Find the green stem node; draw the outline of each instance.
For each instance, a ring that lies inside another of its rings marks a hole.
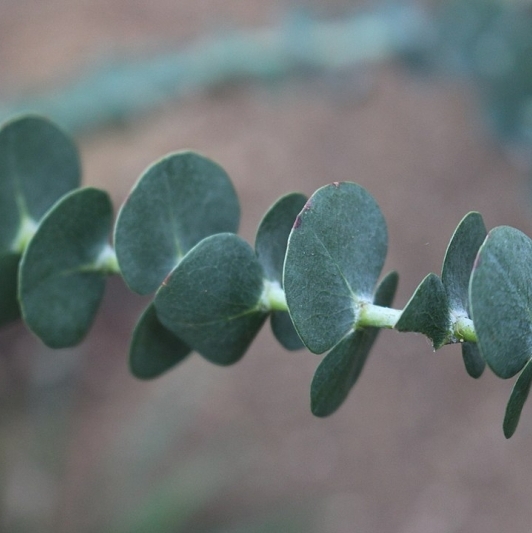
[[[359,327],[365,327],[369,326],[372,327],[392,329],[394,328],[402,313],[402,311],[391,308],[383,307],[369,303],[361,303],[360,310],[356,326]]]
[[[459,316],[454,320],[453,325],[453,334],[457,342],[477,342],[477,337],[473,322],[471,319],[466,316]]]
[[[284,291],[281,286],[277,281],[271,281],[264,278],[264,286],[260,301],[261,307],[268,311],[288,311],[288,308]]]
[[[108,275],[120,274],[120,269],[116,255],[115,251],[108,243],[102,250],[99,256],[94,265],[94,270],[102,272]]]

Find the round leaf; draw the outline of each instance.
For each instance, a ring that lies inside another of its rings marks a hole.
[[[491,230],[479,251],[471,277],[469,291],[471,314],[474,322],[479,348],[483,358],[497,376],[504,378],[512,377],[520,371],[532,356],[532,271],[530,267],[532,260],[532,242],[525,234],[514,228],[502,226]]]
[[[273,282],[277,282],[282,288],[282,279],[283,267],[289,235],[297,216],[307,201],[307,197],[299,193],[291,193],[279,199],[267,212],[260,223],[255,242],[255,247],[258,258],[264,269],[266,277]],[[279,343],[287,350],[298,350],[304,346],[294,327],[288,312],[284,311],[277,311],[272,313],[270,318],[272,331]]]
[[[450,334],[449,330],[450,326],[450,312],[447,294],[440,278],[436,275],[432,273],[427,275],[418,287],[404,309],[395,327],[398,331],[423,333],[432,340],[434,349],[438,349],[446,343]]]
[[[21,255],[17,253],[14,252],[10,253],[5,253],[0,255],[0,326],[17,319],[20,317],[20,310],[17,296],[18,272],[18,268]]]
[[[21,251],[26,243],[20,233],[22,227],[39,221],[48,210],[58,199],[71,190],[79,186],[81,173],[77,149],[69,137],[48,120],[37,116],[29,115],[14,119],[4,124],[0,130],[0,251]],[[22,238],[23,242],[17,243]]]
[[[469,212],[462,220],[457,227],[452,237],[446,252],[442,270],[441,280],[449,298],[449,304],[452,310],[467,313],[469,309],[469,295],[468,291],[470,278],[476,256],[480,247],[484,241],[487,233],[483,220],[480,214],[476,212]]]
[[[159,376],[186,358],[191,352],[191,348],[178,338],[159,322],[154,305],[150,304],[140,318],[135,328],[130,346],[129,361],[130,370],[134,376],[140,379],[151,379]]]
[[[271,281],[277,281],[282,287],[282,282],[283,266],[285,258],[288,239],[295,220],[307,201],[307,197],[299,193],[291,193],[280,198],[267,212],[263,218],[259,226],[255,242],[255,249],[258,257],[264,269],[266,277]]]
[[[237,235],[225,233],[212,236],[203,240],[188,253],[163,283],[156,295],[155,304],[159,319],[164,326],[211,362],[222,365],[228,365],[236,362],[242,357],[268,315],[261,301],[264,284],[264,272],[252,248]]]
[[[20,268],[19,293],[23,317],[27,325],[47,345],[53,348],[72,346],[80,342],[90,327],[103,295],[105,284],[105,272],[102,267],[109,249],[108,240],[112,225],[112,204],[106,192],[91,188],[87,188],[74,191],[63,198],[47,213],[22,257]]]
[[[352,329],[356,322],[357,303],[361,301],[371,301],[376,282],[383,266],[387,249],[387,228],[381,212],[373,197],[359,185],[345,182],[333,184],[322,188],[315,192],[296,219],[290,235],[284,268],[284,288],[291,318],[299,335],[309,350],[315,353],[322,353],[334,346]]]
[[[148,168],[140,178],[118,214],[114,237],[117,257],[123,277],[132,290],[141,294],[153,292],[190,249],[208,235],[225,232],[234,232],[238,230],[240,211],[238,200],[232,184],[225,171],[211,160],[192,152],[181,152],[168,155]]]
[[[371,349],[376,339],[380,329],[371,327],[356,330],[341,340],[323,360],[316,370],[311,386],[311,411],[315,416],[324,417],[328,416],[335,412],[346,399],[351,389],[359,378]],[[398,283],[398,276],[396,272],[392,272],[383,279],[376,292],[374,303],[381,306],[389,307],[392,303]]]

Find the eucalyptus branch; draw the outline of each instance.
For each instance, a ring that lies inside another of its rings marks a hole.
[[[380,329],[426,334],[436,350],[447,344],[460,344],[467,372],[477,379],[487,364],[498,377],[507,378],[520,374],[510,397],[503,426],[506,437],[513,435],[532,382],[532,240],[516,229],[504,226],[487,231],[479,213],[468,213],[458,225],[447,248],[440,275],[428,273],[402,310],[391,308],[399,279],[396,271],[381,277],[388,246],[387,224],[374,198],[363,187],[351,182],[334,183],[320,188],[309,198],[297,192],[283,196],[265,213],[257,232],[254,248],[238,236],[240,206],[233,186],[224,169],[210,159],[193,152],[173,152],[151,165],[140,177],[113,221],[113,208],[108,194],[100,189],[80,187],[79,157],[71,139],[48,120],[32,115],[18,117],[0,127],[0,325],[22,317],[29,329],[50,347],[61,348],[81,343],[94,321],[109,275],[120,275],[132,291],[154,297],[140,317],[132,337],[129,362],[132,373],[140,379],[156,378],[195,352],[217,365],[230,365],[241,359],[268,318],[276,339],[289,351],[303,347],[316,354],[326,354],[316,371],[311,386],[311,411],[317,416],[328,416],[339,408],[358,379]]]

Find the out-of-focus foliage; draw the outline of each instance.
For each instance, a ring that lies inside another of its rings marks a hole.
[[[461,74],[473,79],[490,121],[500,136],[510,142],[532,144],[532,2],[510,2],[506,0],[453,0],[443,4],[443,8],[436,15],[439,31],[439,37],[434,48],[429,56],[431,60],[451,69],[455,73]]]

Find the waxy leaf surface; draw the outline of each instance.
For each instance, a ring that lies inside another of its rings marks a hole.
[[[356,321],[357,302],[371,301],[375,286],[386,256],[387,246],[387,230],[385,221],[377,204],[371,195],[357,184],[345,182],[326,186],[315,192],[296,219],[290,235],[284,268],[284,288],[291,317],[299,335],[309,350],[315,353],[323,353],[337,344],[353,327]]]
[[[523,407],[528,397],[532,383],[532,359],[525,366],[518,378],[512,390],[506,409],[503,425],[503,431],[506,438],[510,438],[514,433],[517,428]]]
[[[141,294],[153,292],[190,249],[205,237],[221,232],[237,232],[239,223],[240,210],[237,196],[230,180],[225,171],[213,161],[193,152],[180,152],[169,155],[155,163],[144,172],[119,212],[114,237],[117,256],[124,279],[132,290]]]
[[[351,389],[359,378],[370,351],[379,333],[379,328],[368,327],[359,329],[349,334],[337,344],[318,366],[311,385],[311,411],[315,416],[324,417],[329,416],[338,409],[347,397]],[[383,279],[376,292],[374,303],[388,308],[392,303],[398,283],[398,276],[396,272],[392,272]]]
[[[476,256],[487,235],[486,227],[480,214],[476,212],[470,212],[462,220],[457,227],[448,246],[443,264],[441,279],[447,293],[450,307],[455,315],[469,315],[469,283]],[[485,363],[476,344],[467,342],[462,344],[462,355],[466,370],[471,377],[477,378],[481,376],[485,367]]]
[[[188,253],[163,283],[156,295],[155,302],[158,317],[162,324],[191,347],[213,363],[227,365],[234,363],[242,357],[268,315],[261,301],[264,284],[264,272],[253,249],[237,235],[225,233],[211,236],[203,240]]]
[[[271,281],[276,281],[282,283],[283,268],[289,235],[296,219],[308,200],[305,195],[298,193],[291,193],[282,197],[275,202],[265,214],[259,226],[255,241],[255,249],[259,260],[263,267],[266,277]]]
[[[514,227],[501,226],[491,230],[479,251],[471,277],[469,290],[470,300],[470,309],[474,323],[480,351],[483,358],[496,375],[502,378],[509,378],[520,372],[532,356],[532,268],[532,240]]]
[[[413,295],[405,307],[395,327],[398,331],[407,332],[416,332],[424,334],[431,339],[434,349],[438,349],[445,343],[449,336],[450,320],[450,312],[447,294],[440,278],[435,274],[432,273],[427,275],[418,287]]]
[[[255,249],[259,260],[264,270],[266,278],[282,287],[283,267],[289,236],[296,218],[307,201],[307,197],[299,193],[291,193],[280,198],[267,212],[260,223],[255,242]],[[301,349],[304,345],[294,327],[288,312],[284,311],[276,311],[271,314],[271,328],[276,338],[285,349],[294,350]]]
[[[480,247],[486,238],[487,232],[481,215],[476,212],[469,212],[462,220],[457,227],[448,246],[443,263],[441,279],[448,296],[451,310],[469,312],[469,283],[476,256]]]
[[[155,308],[152,302],[146,309],[140,318],[135,328],[130,346],[129,361],[130,370],[134,376],[140,379],[151,379],[159,376],[183,360],[190,354],[192,349],[161,324],[157,316]]]
[[[35,235],[29,244],[21,260],[19,286],[19,294],[23,317],[27,325],[44,343],[53,348],[72,346],[81,341],[90,327],[104,293],[106,274],[102,269],[112,224],[112,206],[108,193],[92,188],[77,190],[63,197],[44,217]]]
[[[81,172],[77,149],[69,137],[48,120],[37,116],[28,115],[8,121],[0,129],[0,251],[23,251],[14,249],[22,225],[29,222],[37,223],[54,203],[67,192],[79,186]]]

